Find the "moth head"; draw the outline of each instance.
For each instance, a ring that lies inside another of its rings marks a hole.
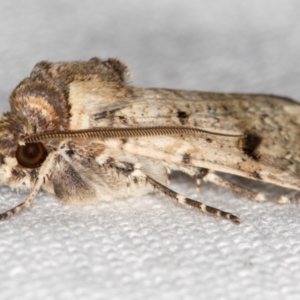
[[[37,171],[51,151],[55,149],[56,145],[50,142],[36,143],[26,143],[21,145],[20,141],[24,136],[53,130],[60,131],[64,131],[70,127],[70,120],[73,115],[70,111],[71,107],[69,98],[72,91],[72,84],[75,80],[80,83],[84,81],[89,82],[97,81],[101,87],[110,88],[118,92],[117,87],[126,85],[129,75],[128,67],[120,61],[112,58],[105,61],[97,58],[94,58],[86,62],[70,62],[51,63],[44,60],[36,65],[28,78],[26,78],[15,88],[10,97],[11,112],[5,113],[0,121],[0,182],[9,185],[10,187],[17,188],[24,185],[30,188],[36,177]]]
[[[24,79],[12,93],[10,98],[11,112],[5,113],[0,121],[0,156],[1,160],[0,171],[0,183],[6,184],[12,188],[31,188],[36,178],[37,170],[46,158],[49,151],[48,146],[41,143],[31,143],[20,145],[20,140],[26,135],[39,132],[56,129],[61,129],[67,126],[66,121],[67,109],[64,95],[55,85],[38,81],[33,81],[30,79]]]
[[[5,184],[13,188],[30,188],[34,179],[34,175],[36,172],[33,168],[29,169],[24,166],[24,162],[23,164],[19,163],[25,160],[26,153],[24,153],[24,149],[20,149],[19,143],[20,139],[27,131],[32,129],[28,119],[23,116],[19,114],[13,113],[5,113],[2,118],[0,122],[0,183]],[[22,157],[19,159],[16,157]]]

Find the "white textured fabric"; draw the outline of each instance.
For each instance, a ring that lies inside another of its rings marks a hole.
[[[171,186],[178,191],[234,213],[241,217],[242,222],[239,226],[201,214],[197,210],[176,205],[164,196],[155,194],[81,208],[64,205],[49,195],[39,194],[32,208],[0,224],[0,299],[252,299],[300,299],[300,205],[281,206],[268,203],[260,204],[236,198],[230,193],[208,184],[203,186],[200,196],[196,194],[194,181],[182,176],[174,179]],[[243,1],[239,0],[199,1],[162,0],[158,1],[99,1],[95,0],[75,1],[42,1],[38,0],[20,1],[11,0],[0,2],[1,41],[0,46],[0,83],[1,111],[8,110],[8,96],[12,89],[29,73],[36,62],[47,59],[54,61],[84,59],[94,56],[121,58],[132,67],[133,81],[136,85],[187,89],[280,94],[300,100],[300,35],[299,1],[265,0]],[[21,201],[25,195],[19,195],[1,186],[0,207],[2,211]]]

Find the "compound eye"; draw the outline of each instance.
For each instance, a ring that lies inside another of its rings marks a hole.
[[[27,143],[26,145],[18,146],[16,153],[16,158],[19,164],[24,167],[27,168],[36,168],[40,166],[43,163],[47,156],[47,152],[43,144],[41,143]]]

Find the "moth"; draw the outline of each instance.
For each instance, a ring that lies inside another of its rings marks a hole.
[[[31,205],[40,189],[55,195],[66,203],[86,204],[94,201],[109,200],[130,195],[141,195],[156,190],[181,203],[196,207],[201,211],[239,223],[240,219],[232,214],[204,204],[177,193],[168,187],[169,175],[172,171],[181,171],[195,178],[198,187],[202,181],[216,184],[232,191],[238,195],[256,201],[275,200],[283,204],[292,200],[288,195],[268,196],[237,185],[223,178],[222,172],[272,184],[296,191],[300,190],[300,151],[298,145],[300,133],[300,105],[287,98],[266,95],[230,94],[134,87],[129,84],[129,71],[127,66],[118,59],[111,58],[107,60],[93,58],[88,61],[59,62],[55,63],[43,61],[36,64],[29,77],[24,79],[15,89],[10,96],[11,111],[4,113],[0,123],[0,182],[14,189],[31,190],[25,201],[0,215],[3,220]]]

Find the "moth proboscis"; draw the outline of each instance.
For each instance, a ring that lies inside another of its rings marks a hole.
[[[248,94],[230,94],[134,87],[130,85],[128,67],[122,62],[113,58],[106,60],[93,58],[88,61],[63,62],[55,63],[43,61],[36,65],[30,75],[19,84],[10,96],[11,112],[4,113],[0,125],[0,182],[13,188],[31,190],[25,201],[0,215],[0,221],[30,206],[40,189],[53,194],[66,203],[86,204],[92,201],[109,200],[130,195],[141,195],[156,190],[161,192],[181,203],[196,207],[201,211],[239,223],[240,219],[232,214],[186,197],[168,188],[169,174],[173,171],[181,171],[195,178],[198,189],[201,181],[211,182],[230,190],[240,196],[256,201],[276,201],[281,204],[293,201],[292,193],[276,196],[265,195],[235,184],[222,177],[222,172],[272,184],[296,191],[300,189],[300,155],[297,145],[300,132],[300,105],[289,99],[275,96]]]

